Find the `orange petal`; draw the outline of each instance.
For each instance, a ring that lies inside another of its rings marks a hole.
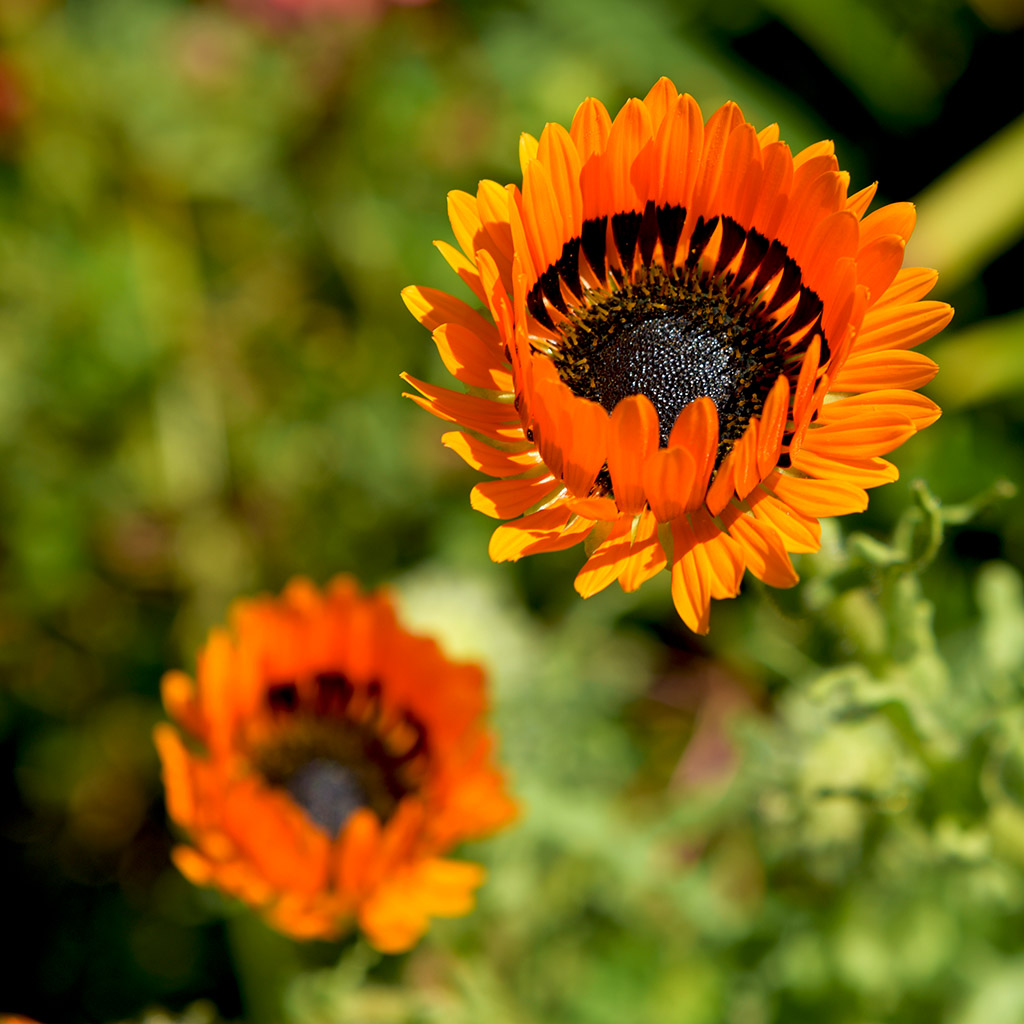
[[[792,461],[793,467],[813,477],[825,480],[838,480],[848,482],[862,488],[868,488],[896,481],[899,477],[898,469],[892,464],[881,458],[852,459],[833,457],[811,451],[801,450],[793,454]]]
[[[868,416],[883,416],[892,412],[905,416],[918,431],[935,422],[942,413],[934,401],[915,391],[890,389],[884,389],[847,397],[825,405],[819,418],[820,423],[830,423],[850,417]]]
[[[652,124],[655,132],[680,96],[673,82],[663,75],[649,91],[643,102],[645,103],[651,116]]]
[[[820,526],[815,518],[804,516],[795,509],[762,490],[757,490],[749,496],[747,500],[755,516],[778,533],[786,550],[790,552],[816,552],[820,547]]]
[[[651,197],[657,205],[688,207],[694,182],[699,168],[703,145],[704,126],[702,112],[692,96],[685,94],[679,97],[659,127],[653,145],[650,187]]]
[[[687,501],[692,492],[696,473],[695,461],[689,451],[680,447],[671,447],[654,451],[643,466],[643,488],[652,512],[660,522],[668,522],[683,515],[687,510]]]
[[[560,399],[560,382],[550,361],[534,353],[530,360],[532,386],[522,393],[530,395],[529,403],[532,438],[543,460],[555,475],[561,476],[563,469],[563,446],[568,428],[568,417]]]
[[[420,392],[423,398],[408,393],[404,394],[426,410],[439,418],[498,439],[511,440],[522,440],[524,435],[518,415],[513,405],[465,394],[425,383],[403,373],[401,377]]]
[[[748,123],[740,123],[729,134],[722,157],[723,164],[721,181],[713,210],[733,218],[744,227],[749,226],[760,195],[763,172],[761,150],[754,127]]]
[[[483,229],[476,198],[468,193],[457,190],[453,190],[448,193],[447,202],[448,215],[456,239],[466,257],[474,259],[476,251],[479,247],[478,240]]]
[[[870,205],[877,191],[878,182],[875,182],[856,193],[847,200],[846,208],[853,212],[859,217],[863,217]]]
[[[905,241],[909,240],[916,222],[916,210],[912,202],[899,202],[882,207],[863,219],[860,224],[860,242],[861,248],[877,238],[889,235],[897,235]]]
[[[359,928],[371,944],[381,952],[395,954],[407,951],[420,939],[428,927],[429,919],[426,910],[405,889],[396,889],[395,883],[398,879],[390,879],[392,884],[380,888],[358,909]]]
[[[496,182],[484,179],[479,182],[477,193],[477,209],[488,239],[477,245],[477,249],[486,249],[503,269],[503,279],[511,266],[514,254],[509,217],[509,193],[505,188]],[[507,291],[511,291],[511,277],[506,284]]]
[[[682,519],[674,521],[671,527],[673,542],[672,593],[674,604],[683,621],[695,632],[706,633],[709,626],[710,598],[723,599],[734,597],[739,589],[745,567],[741,547],[718,527],[705,513],[698,513],[689,521]]]
[[[866,411],[861,415],[852,415],[813,425],[804,438],[803,450],[831,457],[860,459],[883,455],[897,447],[914,434],[915,428],[909,419],[897,410],[888,408],[875,414]]]
[[[204,886],[215,884],[217,871],[215,864],[192,847],[179,845],[171,849],[171,859],[183,876],[195,885]]]
[[[513,185],[509,185],[511,201],[509,206],[510,226],[515,254],[514,271],[517,263],[524,277],[527,289],[532,287],[545,268],[537,265],[537,255],[532,251],[525,225],[523,207],[524,199],[519,189]]]
[[[585,164],[593,155],[603,153],[606,148],[611,128],[611,119],[605,107],[597,100],[591,97],[584,100],[576,110],[570,130],[570,135],[580,155],[581,163]]]
[[[234,786],[222,805],[224,829],[245,853],[247,859],[271,885],[279,889],[309,894],[323,890],[327,882],[330,843],[325,832],[310,824],[303,811],[283,792],[255,784],[239,784]]]
[[[938,272],[930,268],[908,267],[903,267],[898,273],[893,283],[880,300],[880,304],[901,304],[911,303],[922,298],[931,291],[938,279]]]
[[[648,196],[638,194],[634,182],[632,172],[637,156],[652,136],[651,114],[642,101],[634,98],[627,101],[614,120],[608,139],[605,169],[608,190],[607,207],[600,212],[611,214],[642,210]]]
[[[700,543],[699,557],[703,559],[705,570],[709,575],[711,596],[715,599],[727,599],[737,596],[746,566],[740,546],[714,523],[706,512],[698,512],[691,517],[692,526]]]
[[[590,497],[588,498],[570,498],[566,500],[566,504],[574,513],[593,520],[611,522],[619,518],[621,512],[614,500],[606,497]]]
[[[434,245],[463,282],[469,287],[481,302],[485,302],[485,298],[478,273],[474,262],[449,243],[443,240],[434,240]]]
[[[545,500],[560,485],[554,476],[549,473],[541,477],[503,479],[486,481],[476,484],[471,492],[470,499],[473,508],[493,518],[506,519],[517,517]]]
[[[796,260],[803,265],[806,261],[807,244],[818,222],[843,208],[844,185],[842,176],[833,170],[820,172],[808,182],[812,167],[822,166],[816,160],[795,171],[789,206],[778,231],[779,238],[785,243]]]
[[[472,892],[483,881],[483,871],[478,865],[462,864],[434,859],[410,865],[391,877],[372,894],[359,909],[359,924],[367,937],[381,952],[396,953],[410,949],[426,930],[430,916],[439,915],[449,916],[468,912],[473,902]]]
[[[439,326],[433,333],[432,337],[444,364],[450,373],[466,385],[508,393],[514,389],[513,379],[502,351],[494,348],[479,336],[458,324],[450,323]]]
[[[204,738],[211,753],[216,754],[229,751],[236,725],[236,715],[233,687],[236,679],[234,647],[227,630],[215,629],[210,632],[207,643],[199,657],[198,676],[202,682],[198,694],[201,717],[206,726]]]
[[[692,205],[692,211],[695,216],[707,216],[712,208],[722,175],[723,159],[728,139],[734,128],[743,122],[743,114],[736,103],[729,101],[711,115],[704,129],[703,148],[700,173],[695,183]]]
[[[154,742],[161,761],[168,815],[183,828],[191,827],[195,814],[195,799],[191,768],[191,759],[177,731],[169,723],[159,723],[154,730]]]
[[[645,507],[645,495],[643,485],[643,470],[650,453],[658,450],[659,439],[658,416],[653,405],[645,395],[634,395],[620,401],[610,417],[607,462],[616,502],[623,512],[631,514],[639,513]]]
[[[840,392],[864,392],[886,389],[901,389],[914,390],[928,383],[938,371],[938,366],[934,361],[916,351],[886,351],[854,352],[845,362],[833,382],[833,390]]]
[[[481,283],[487,305],[497,327],[498,333],[497,351],[508,360],[509,344],[515,337],[514,317],[510,300],[494,258],[487,251],[481,250],[477,254],[477,263],[480,274]],[[484,341],[492,341],[488,337]]]
[[[748,425],[742,436],[736,441],[730,454],[734,457],[734,470],[735,492],[740,499],[745,498],[760,481],[761,477],[758,467],[758,459],[760,424],[754,418]]]
[[[536,158],[539,144],[538,140],[528,132],[521,132],[519,142],[519,157],[522,172],[525,174],[525,170],[528,163]]]
[[[412,315],[431,331],[445,323],[457,323],[474,333],[497,348],[502,344],[496,328],[483,317],[464,302],[444,292],[427,287],[409,286],[402,290],[402,298]]]
[[[582,597],[587,598],[601,591],[618,578],[630,553],[633,522],[632,517],[622,516],[612,527],[608,535],[594,551],[576,576],[574,583],[575,588]]]
[[[766,481],[765,485],[778,499],[806,517],[817,518],[861,512],[868,506],[868,496],[862,488],[846,480],[823,480],[796,477],[779,473]]]
[[[821,188],[823,176],[827,176],[836,184],[841,184],[834,179],[838,172],[838,163],[834,155],[820,149],[815,155],[807,156],[814,147],[810,147],[793,156],[794,174],[791,196],[794,205],[798,207],[807,202],[811,193]],[[839,206],[845,206],[844,200]]]
[[[735,481],[735,460],[734,449],[729,451],[718,468],[708,490],[705,502],[707,508],[713,516],[719,515],[722,511],[732,500],[735,495],[736,488]]]
[[[823,163],[826,168],[834,168],[836,164],[834,158],[834,142],[830,140],[821,140],[800,151],[794,156],[794,163],[797,168],[803,168],[812,163],[816,165]],[[815,174],[820,173],[816,170]]]
[[[466,914],[472,909],[475,890],[484,882],[485,871],[479,864],[436,858],[420,861],[416,866],[416,883],[423,891],[422,899],[432,916],[452,917]]]
[[[789,412],[789,381],[781,374],[772,387],[764,404],[757,433],[756,457],[758,475],[762,480],[776,467],[781,451],[781,443]]]
[[[573,396],[567,418],[567,442],[563,449],[562,476],[571,494],[583,497],[588,495],[606,460],[608,447],[609,417],[605,409],[598,403]]]
[[[634,592],[645,582],[664,569],[667,563],[667,558],[660,541],[657,521],[651,511],[644,511],[637,522],[630,554],[623,567],[619,580],[620,587],[627,593]]]
[[[722,516],[731,536],[740,546],[747,566],[756,577],[771,586],[785,588],[795,585],[798,579],[778,532],[771,526],[766,525],[749,515],[740,513]]]
[[[570,135],[562,125],[555,123],[548,123],[541,135],[537,158],[548,168],[555,201],[561,212],[563,230],[566,236],[562,242],[580,235],[583,219],[583,202],[580,187],[580,177],[582,162]]]
[[[699,552],[701,545],[690,523],[685,518],[672,521],[671,528],[673,543],[673,559],[671,573],[671,592],[675,609],[683,621],[694,633],[707,634],[709,627],[711,591],[710,578]]]
[[[563,245],[571,236],[562,210],[557,201],[549,170],[541,161],[535,160],[527,165],[524,175],[522,213],[526,238],[538,273],[557,262]]]
[[[853,292],[851,304],[845,306],[841,314],[847,319],[839,325],[839,332],[831,349],[830,375],[838,371],[856,345],[858,335],[868,303],[868,292],[866,286],[858,285]]]
[[[186,732],[198,738],[202,732],[202,722],[198,705],[195,685],[190,677],[183,672],[171,670],[165,673],[160,684],[162,702],[169,716],[174,719]]]
[[[796,386],[794,390],[793,409],[793,419],[798,429],[804,421],[810,410],[813,397],[820,357],[821,341],[816,334],[812,339],[807,350],[804,354]]]
[[[444,445],[455,452],[471,467],[488,475],[496,477],[506,477],[518,475],[541,465],[541,459],[536,450],[531,448],[520,452],[510,452],[499,449],[479,439],[458,431],[453,431],[443,434],[441,440]]]
[[[822,219],[812,230],[807,245],[807,256],[804,274],[811,287],[820,289],[820,282],[827,281],[840,259],[855,257],[858,247],[858,223],[854,214],[847,210],[840,210]]]
[[[896,235],[886,235],[873,240],[859,250],[857,257],[858,283],[864,284],[868,289],[872,303],[876,302],[882,297],[893,282],[902,264],[905,243],[903,239]]]
[[[492,534],[488,551],[493,562],[515,561],[524,556],[541,550],[546,551],[562,550],[578,543],[586,537],[593,528],[593,522],[577,517],[562,504],[527,515],[517,521],[499,526]]]
[[[686,509],[690,511],[700,506],[706,495],[710,475],[713,470],[718,448],[719,426],[717,408],[709,397],[700,397],[686,406],[679,414],[669,436],[668,447],[684,447],[694,459],[695,473],[691,492],[684,497]]]
[[[948,304],[935,301],[922,301],[904,305],[885,305],[869,309],[865,314],[862,328],[855,347],[855,353],[860,354],[886,349],[910,349],[935,335],[951,321],[954,311]]]
[[[854,329],[859,326],[867,300],[867,286],[858,287],[858,266],[853,259],[844,256],[833,268],[824,299],[826,303],[821,330],[831,343],[833,365],[842,354],[851,324],[856,315],[856,322],[852,324]]]
[[[760,193],[755,211],[752,217],[752,225],[769,239],[775,235],[787,209],[789,192],[792,186],[793,172],[793,162],[789,148],[784,143],[776,142],[767,146],[762,153],[763,172]]]

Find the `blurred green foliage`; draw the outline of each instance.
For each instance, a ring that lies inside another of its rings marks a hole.
[[[1019,57],[1024,19],[1019,1],[693,0],[455,0],[277,28],[212,0],[6,0],[0,10],[0,725],[4,767],[1,855],[19,941],[0,966],[0,1008],[67,1023],[115,1019],[331,1022],[632,1022],[1017,1024],[1024,996],[1019,934],[1024,923],[1024,498],[964,506],[1003,478],[1023,482],[1020,95],[994,83]],[[821,555],[801,559],[802,586],[781,594],[751,584],[737,601],[715,606],[710,637],[698,643],[674,618],[665,577],[628,596],[613,590],[581,603],[571,589],[577,550],[497,567],[485,559],[490,522],[468,508],[472,475],[437,442],[442,429],[400,397],[399,371],[443,379],[429,339],[397,299],[405,283],[457,288],[429,240],[446,237],[445,192],[518,176],[517,135],[569,117],[586,94],[616,106],[666,73],[710,110],[731,97],[758,126],[777,120],[794,148],[831,136],[856,189],[877,178],[886,201],[922,194],[916,255],[947,273],[939,288],[960,310],[953,327],[929,349],[944,368],[932,389],[947,415],[896,455],[904,480],[873,494],[869,512],[829,528]],[[340,570],[397,586],[410,621],[492,668],[501,746],[525,812],[516,830],[467,851],[490,866],[477,914],[441,925],[407,958],[380,960],[359,944],[296,949],[211,893],[191,890],[172,868],[151,733],[162,670],[184,664],[234,598],[305,573],[321,582]]]

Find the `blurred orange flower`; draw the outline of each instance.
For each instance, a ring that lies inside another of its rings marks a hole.
[[[322,592],[305,580],[292,581],[281,597],[239,601],[233,613],[233,631],[214,629],[199,657],[196,681],[177,671],[165,675],[163,704],[178,726],[158,725],[155,739],[163,765],[169,815],[193,840],[173,850],[176,865],[195,884],[214,885],[264,911],[272,926],[299,939],[336,938],[356,922],[376,948],[389,952],[406,950],[422,935],[431,916],[459,916],[469,911],[484,871],[477,865],[448,859],[446,855],[461,840],[484,835],[508,823],[517,813],[492,758],[492,739],[483,721],[486,710],[485,680],[479,667],[449,661],[433,640],[410,634],[400,626],[385,594],[362,595],[353,579],[340,576]]]
[[[849,175],[839,169],[832,143],[823,140],[793,155],[774,124],[758,132],[730,102],[705,120],[695,100],[663,77],[644,99],[630,99],[614,119],[594,98],[580,105],[569,130],[555,123],[520,141],[523,188],[483,180],[475,194],[449,193],[449,217],[461,251],[443,241],[435,244],[484,308],[482,313],[445,292],[412,286],[403,295],[414,316],[431,331],[442,359],[467,394],[405,377],[420,394],[410,396],[430,413],[459,427],[442,440],[472,467],[491,477],[471,491],[473,507],[506,523],[493,532],[489,553],[496,562],[585,543],[588,557],[575,587],[586,598],[616,581],[628,592],[668,568],[675,609],[691,630],[707,632],[711,599],[736,596],[746,569],[771,586],[788,587],[798,580],[789,553],[818,550],[821,518],[865,509],[868,489],[898,478],[897,468],[881,457],[940,416],[936,405],[916,391],[934,375],[936,364],[911,349],[943,328],[953,313],[944,302],[921,301],[936,282],[934,270],[900,267],[916,215],[910,203],[888,205],[867,216],[876,186],[848,195]]]

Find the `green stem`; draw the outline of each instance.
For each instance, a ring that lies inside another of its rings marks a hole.
[[[282,1024],[284,997],[289,986],[303,968],[300,952],[295,943],[270,929],[255,912],[245,909],[228,918],[226,922],[231,950],[242,995],[246,1021],[250,1024]]]

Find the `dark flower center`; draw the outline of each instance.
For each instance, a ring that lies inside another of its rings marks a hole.
[[[744,295],[737,295],[715,282],[705,282],[692,276],[670,277],[657,265],[640,270],[631,283],[571,312],[554,359],[561,378],[576,395],[599,402],[609,413],[625,397],[643,393],[658,412],[661,445],[666,447],[671,429],[683,408],[700,396],[710,397],[718,410],[721,444],[727,446],[741,436],[751,416],[759,414],[772,384],[787,368],[786,353]]]
[[[351,769],[328,758],[317,757],[296,769],[284,785],[287,790],[298,803],[304,807],[310,817],[330,835],[337,835],[352,813],[368,804],[368,798],[357,776]]]
[[[382,726],[381,687],[377,682],[355,687],[342,673],[331,672],[314,675],[313,699],[303,700],[296,682],[278,682],[268,688],[266,702],[279,727],[272,740],[252,756],[255,766],[269,784],[286,790],[314,823],[334,839],[354,812],[363,807],[371,808],[384,823],[391,817],[402,798],[418,789],[427,759],[425,728],[406,711],[385,731]]]
[[[754,417],[760,414],[769,391],[781,373],[795,383],[812,336],[820,337],[822,366],[829,358],[828,342],[821,332],[822,302],[802,281],[801,270],[781,243],[742,226],[730,217],[698,218],[687,238],[685,260],[675,258],[690,216],[681,206],[656,207],[650,201],[642,213],[622,213],[585,221],[580,236],[565,243],[559,261],[547,268],[527,295],[527,310],[542,326],[560,335],[552,357],[561,378],[576,395],[599,402],[610,413],[624,397],[643,393],[658,412],[661,445],[665,447],[676,419],[684,407],[702,395],[713,399],[719,416],[719,464]],[[588,288],[580,268],[587,263],[602,287]]]

